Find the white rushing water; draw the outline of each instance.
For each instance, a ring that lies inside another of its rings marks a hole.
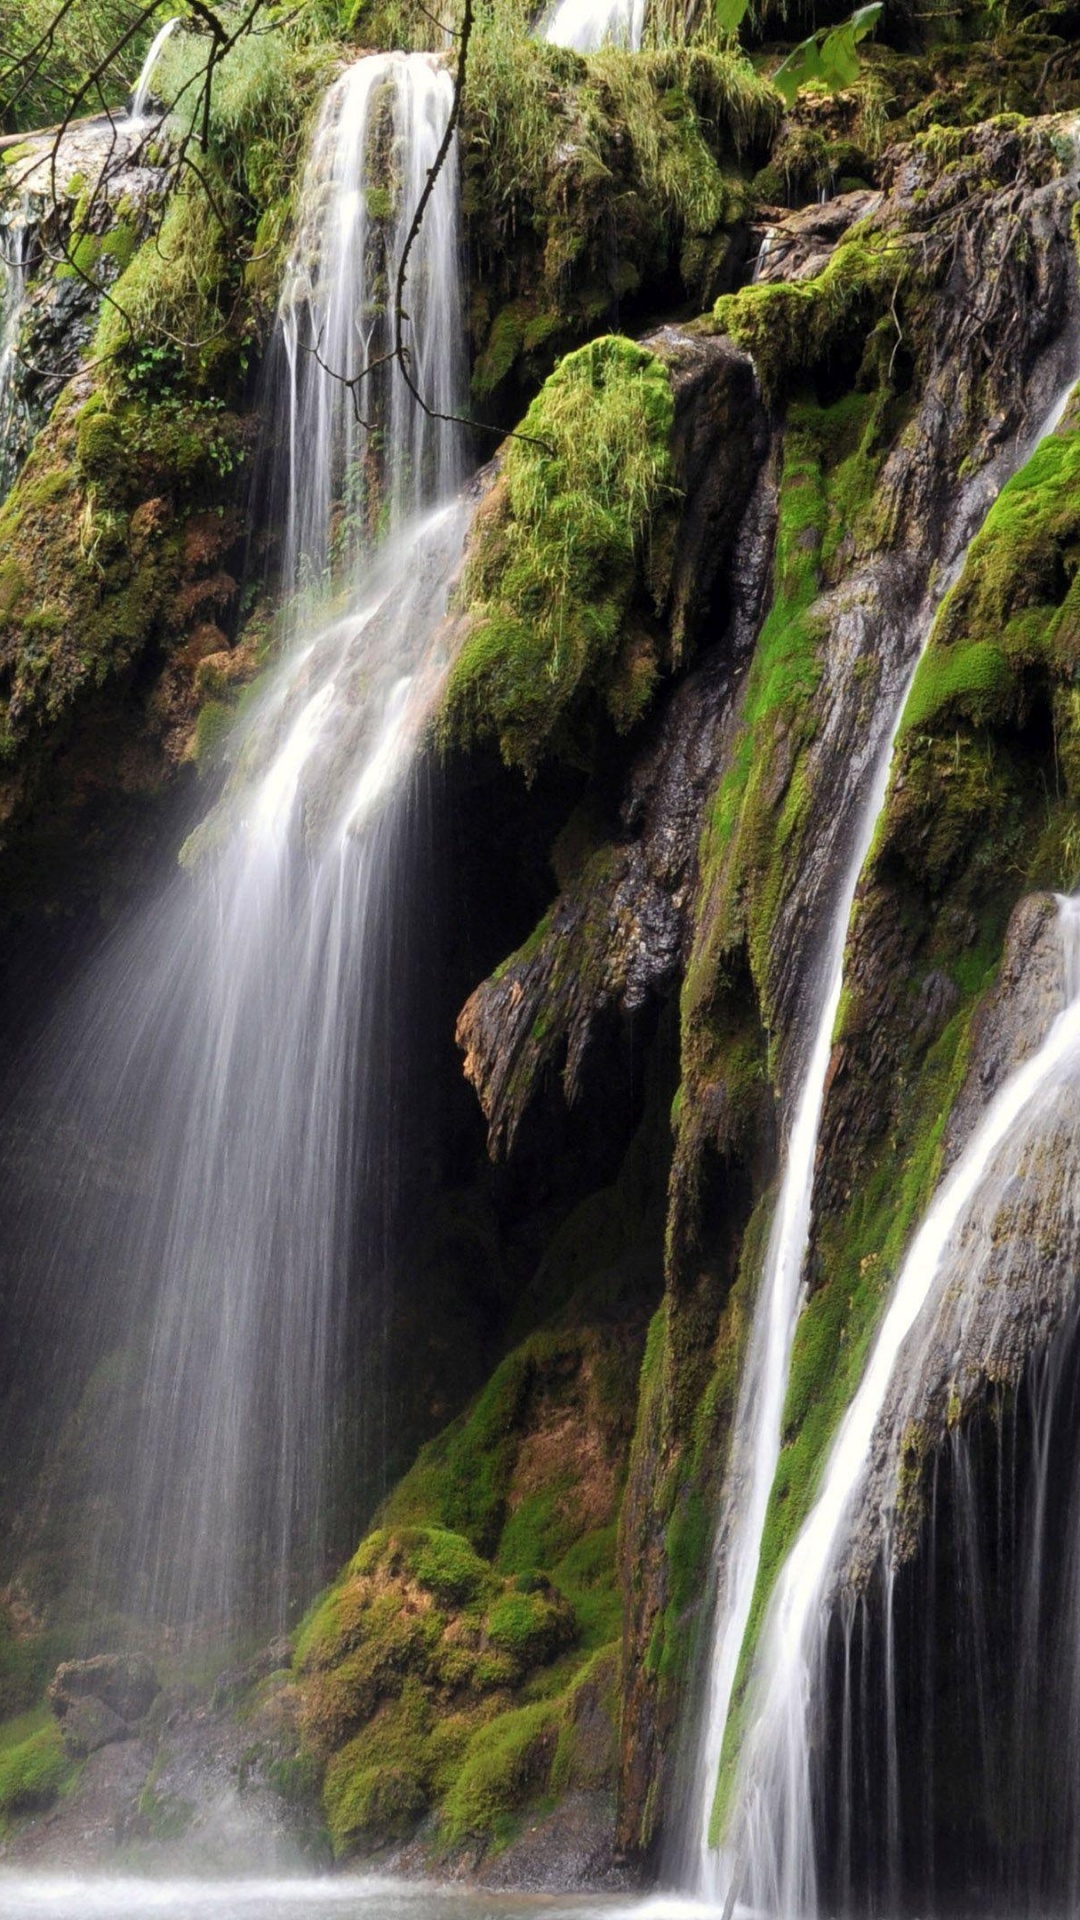
[[[71,1207],[59,1220],[51,1206],[20,1233],[24,1290],[60,1300],[75,1264],[93,1340],[116,1321],[136,1423],[94,1435],[101,1469],[91,1590],[141,1616],[219,1631],[254,1602],[265,1624],[283,1620],[288,1592],[309,1589],[324,1571],[329,1443],[356,1467],[339,1427],[341,1381],[349,1370],[351,1426],[381,1451],[376,1393],[403,1171],[399,1137],[410,1020],[399,1003],[409,958],[400,951],[427,830],[409,768],[445,664],[435,645],[470,511],[453,490],[459,469],[455,427],[420,421],[394,368],[361,396],[372,435],[357,426],[341,378],[363,365],[425,173],[448,121],[450,80],[423,56],[377,55],[360,61],[330,88],[303,183],[297,243],[281,305],[277,444],[284,450],[275,496],[292,599],[284,621],[283,657],[234,733],[226,794],[190,840],[184,869],[97,961],[45,1041],[37,1075],[50,1179]],[[461,339],[456,154],[437,188],[409,276],[415,375],[450,412],[460,399]]]
[[[168,40],[181,24],[179,16],[174,16],[160,27],[151,42],[138,77],[132,97],[126,125],[131,131],[142,127],[147,121],[147,106],[150,98],[152,81],[161,55]]]
[[[520,1920],[541,1910],[548,1920],[704,1920],[703,1909],[688,1902],[662,1897],[642,1900],[590,1895],[535,1897],[376,1875],[338,1875],[244,1878],[149,1878],[111,1874],[26,1874],[0,1867],[0,1911],[6,1920],[268,1920]]]
[[[811,1702],[819,1674],[845,1520],[866,1467],[871,1438],[901,1351],[941,1274],[966,1212],[1020,1124],[1058,1076],[1080,1067],[1080,900],[1062,900],[1059,915],[1072,996],[1040,1047],[1001,1087],[934,1199],[906,1257],[860,1385],[846,1413],[828,1460],[817,1500],[783,1568],[767,1620],[763,1648],[761,1684],[755,1695],[753,1723],[741,1765],[741,1791],[737,1806],[738,1832],[746,1876],[742,1890],[753,1906],[790,1916],[813,1912],[816,1900],[811,1792]]]
[[[0,502],[8,491],[19,465],[23,411],[18,389],[18,343],[25,312],[27,273],[33,228],[26,199],[0,227]]]
[[[393,345],[393,308],[397,265],[407,229],[442,140],[453,98],[452,76],[433,55],[391,53],[365,58],[341,75],[324,98],[309,160],[310,181],[281,301],[281,329],[286,361],[288,496],[286,568],[291,577],[314,583],[357,558],[380,529],[408,518],[424,500],[445,499],[460,481],[460,435],[416,406],[397,368],[383,361]],[[423,325],[410,325],[405,336],[412,379],[433,412],[459,412],[465,379],[457,143],[447,158],[410,255],[405,306]],[[380,430],[373,440],[364,424],[375,417]]]
[[[550,43],[584,53],[594,52],[607,44],[635,51],[640,51],[644,30],[645,0],[560,0],[543,27],[543,37]]]
[[[963,568],[966,547],[942,579],[923,619],[920,643],[902,689],[862,807],[830,925],[824,961],[817,977],[818,1008],[810,1016],[813,1038],[795,1099],[778,1195],[757,1295],[736,1413],[722,1511],[729,1518],[717,1541],[717,1599],[708,1669],[707,1693],[694,1777],[692,1831],[698,1835],[698,1851],[689,1876],[702,1898],[720,1905],[736,1891],[743,1864],[741,1835],[737,1851],[711,1843],[710,1826],[728,1715],[755,1588],[768,1503],[780,1456],[782,1417],[795,1331],[800,1309],[813,1197],[815,1158],[834,1029],[842,991],[844,950],[857,886],[887,793],[893,752],[907,695],[933,628],[936,605]],[[1057,428],[1072,389],[1071,382],[1057,397],[1033,444]],[[785,1914],[804,1910],[781,1905]]]

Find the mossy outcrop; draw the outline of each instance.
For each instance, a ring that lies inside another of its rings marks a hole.
[[[679,47],[632,56],[613,47],[586,57],[542,43],[514,22],[514,8],[499,5],[481,13],[471,52],[464,127],[464,203],[474,264],[471,327],[476,355],[472,385],[478,406],[498,408],[501,417],[550,371],[556,356],[587,335],[656,309],[654,288],[671,285],[699,308],[736,279],[745,252],[749,173],[766,152],[780,119],[780,99],[742,55]]]
[[[514,1838],[523,1812],[572,1789],[611,1799],[615,1782],[619,1611],[615,1583],[615,1529],[628,1436],[625,1414],[639,1350],[632,1341],[619,1352],[605,1351],[597,1332],[569,1327],[533,1336],[507,1357],[475,1404],[426,1449],[376,1517],[376,1528],[302,1626],[295,1643],[302,1745],[318,1769],[327,1824],[337,1855],[354,1855],[410,1839],[429,1814],[427,1849],[497,1852]]]

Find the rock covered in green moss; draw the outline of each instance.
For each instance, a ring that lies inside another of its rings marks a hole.
[[[74,1770],[63,1744],[59,1728],[53,1720],[8,1742],[0,1741],[0,1833],[12,1820],[47,1809],[72,1778]],[[23,1730],[21,1723],[14,1722],[11,1730],[17,1737]],[[0,1728],[0,1735],[8,1730]]]
[[[614,1786],[618,1603],[615,1591],[615,1532],[637,1355],[637,1342],[612,1341],[582,1325],[533,1335],[507,1357],[470,1410],[427,1447],[376,1517],[376,1528],[299,1630],[295,1645],[303,1742],[319,1768],[327,1823],[337,1854],[352,1854],[406,1839],[434,1809],[436,1846],[484,1850],[507,1843],[524,1808],[571,1789],[608,1796]],[[605,1732],[581,1730],[602,1697]]]
[[[752,377],[746,360],[671,329],[639,346],[619,336],[603,337],[562,360],[506,448],[500,476],[477,517],[460,596],[465,633],[450,673],[439,724],[444,742],[465,745],[494,736],[505,760],[531,776],[548,756],[580,757],[597,725],[626,733],[649,708],[660,676],[686,656],[708,607],[712,585],[733,541],[763,446]]]
[[[479,1729],[506,1713],[519,1689],[573,1643],[578,1632],[572,1609],[556,1589],[540,1578],[522,1582],[496,1573],[460,1536],[437,1526],[379,1530],[365,1541],[343,1575],[298,1633],[295,1661],[302,1680],[300,1727],[307,1747],[325,1769],[323,1795],[329,1829],[337,1854],[403,1835],[446,1792]]]
[[[1064,364],[1071,266],[1072,135],[1067,127],[1001,124],[893,154],[880,208],[841,237],[828,265],[812,279],[746,289],[720,308],[720,318],[760,360],[771,397],[789,397],[781,474],[773,608],[763,624],[742,694],[741,719],[702,842],[695,941],[682,992],[684,1079],[677,1105],[666,1313],[658,1324],[653,1386],[643,1395],[626,1518],[640,1556],[627,1578],[634,1660],[625,1712],[624,1839],[645,1846],[654,1836],[673,1718],[671,1692],[691,1643],[672,1606],[696,1506],[715,1497],[712,1448],[730,1411],[746,1312],[767,1232],[772,1097],[786,1098],[806,957],[818,954],[848,776],[904,682],[899,663],[919,642],[909,626],[943,547],[961,544],[949,521],[975,511],[980,470],[992,476],[996,452],[1041,409]],[[964,1077],[970,999],[920,995],[935,962],[930,950],[915,976],[901,954],[927,918],[910,900],[884,927],[872,908],[877,882],[856,914],[823,1132],[813,1273],[819,1285],[798,1327],[784,1431],[748,1645],[861,1362],[888,1278],[939,1167],[944,1116]],[[985,717],[988,702],[1024,725],[1015,679],[981,652],[944,659],[927,711],[941,712],[936,779],[908,776],[903,746],[890,811],[915,809],[925,828],[917,856],[911,818],[890,859],[915,859],[922,889],[938,891],[926,854],[948,819],[941,802],[964,698]],[[986,839],[986,754],[959,752],[956,799],[1000,876],[1000,842]],[[975,196],[981,247],[962,263],[970,323],[956,327],[957,238]],[[971,920],[930,910],[940,939],[956,941]],[[892,1057],[892,1093],[882,1100],[885,1034],[905,1033]],[[965,977],[985,979],[976,935]],[[926,671],[956,616],[944,610]],[[1035,265],[1035,284],[1016,273],[1018,252]],[[844,1093],[857,1060],[860,1108]],[[746,1656],[731,1725],[734,1752]],[[971,639],[996,645],[985,618]],[[1034,798],[1030,766],[1014,783]]]
[[[60,402],[0,512],[0,847],[8,913],[42,897],[104,884],[102,870],[91,856],[95,833],[105,862],[121,860],[152,825],[152,806],[190,751],[201,694],[197,673],[204,657],[228,652],[245,522],[234,504],[236,477],[250,444],[251,423],[219,407],[140,402],[125,390],[113,397],[79,382]]]
[[[675,46],[632,54],[611,47],[585,58],[537,39],[527,8],[499,0],[479,9],[470,55],[463,128],[463,194],[474,258],[471,322],[476,352],[473,386],[477,402],[519,400],[575,341],[636,311],[650,312],[650,288],[675,276],[700,307],[732,282],[746,245],[742,222],[748,206],[747,172],[764,153],[780,119],[780,99],[741,54]]]

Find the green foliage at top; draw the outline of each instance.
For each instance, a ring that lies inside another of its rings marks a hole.
[[[479,519],[462,594],[470,625],[448,682],[441,723],[444,738],[467,742],[495,736],[505,760],[531,776],[585,706],[603,705],[620,731],[634,724],[651,696],[656,673],[651,658],[641,667],[628,647],[626,624],[654,518],[672,497],[670,436],[675,408],[667,372],[659,359],[626,340],[608,335],[562,360],[527,413],[518,439],[509,442],[500,483]]]
[[[675,48],[649,49],[637,54],[609,47],[585,57],[536,39],[514,19],[512,9],[496,5],[479,11],[470,54],[465,128],[469,141],[483,148],[493,196],[526,195],[542,201],[570,115],[575,136],[582,144],[575,164],[585,176],[603,164],[604,139],[613,121],[631,145],[644,187],[665,219],[690,226],[721,217],[733,183],[719,170],[718,150],[725,147],[732,156],[775,130],[779,118],[777,96],[742,55]]]
[[[471,49],[462,128],[463,198],[478,266],[470,318],[476,349],[472,388],[479,404],[513,384],[530,391],[546,376],[559,353],[598,330],[655,282],[677,273],[696,305],[712,300],[730,268],[734,226],[749,210],[743,155],[752,147],[762,153],[778,123],[781,100],[741,54],[698,46],[654,45],[637,54],[607,47],[586,58],[537,39],[524,12],[499,0],[480,8]]]
[[[125,382],[156,400],[167,394],[211,393],[220,401],[245,375],[256,335],[275,295],[311,113],[332,65],[335,50],[321,38],[319,9],[304,9],[276,24],[270,19],[244,38],[213,68],[206,147],[203,151],[202,84],[208,48],[205,36],[180,32],[165,45],[154,87],[173,106],[169,128],[175,143],[192,134],[198,173],[185,171],[166,208],[159,230],[147,238],[112,288],[102,311],[94,349],[114,387]],[[229,28],[239,24],[241,12],[225,8],[222,17]]]

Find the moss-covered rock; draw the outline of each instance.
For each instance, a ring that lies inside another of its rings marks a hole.
[[[30,1721],[41,1716],[27,1716],[0,1726],[0,1827],[7,1827],[12,1820],[44,1810],[73,1778],[75,1769],[65,1752],[58,1726],[52,1720],[31,1729]]]
[[[748,205],[747,174],[779,123],[780,99],[741,55],[675,47],[632,55],[610,47],[586,58],[537,40],[530,19],[502,0],[480,10],[470,55],[463,133],[464,201],[474,259],[471,323],[476,355],[473,384],[478,405],[497,404],[502,416],[550,371],[556,355],[590,333],[650,308],[649,288],[674,278],[700,306],[733,281],[745,244],[741,224]]]

